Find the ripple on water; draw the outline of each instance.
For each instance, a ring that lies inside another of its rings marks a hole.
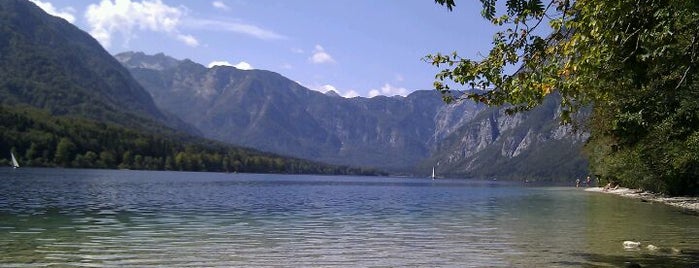
[[[631,238],[663,247],[681,245],[689,252],[695,252],[699,237],[696,219],[644,204],[608,202],[608,197],[591,198],[583,193],[558,189],[554,191],[502,186],[493,187],[454,181],[419,183],[412,179],[249,175],[233,176],[223,174],[95,171],[91,173],[79,170],[53,171],[52,173],[67,172],[68,176],[56,178],[51,175],[27,177],[0,187],[0,192],[8,194],[0,200],[0,266],[24,267],[49,266],[116,267],[220,267],[243,266],[298,267],[338,266],[353,267],[494,267],[617,266],[619,259],[651,255],[646,252],[624,252],[619,242]],[[692,260],[686,254],[666,255],[681,266]]]

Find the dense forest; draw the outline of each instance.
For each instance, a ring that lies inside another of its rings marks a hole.
[[[699,73],[699,5],[697,1],[644,0],[640,1],[558,1],[552,0],[510,1],[480,0],[483,5],[482,16],[492,24],[504,27],[494,35],[491,50],[485,57],[476,59],[463,58],[456,52],[449,54],[438,53],[426,56],[425,61],[439,68],[434,84],[447,101],[454,101],[450,87],[493,89],[482,93],[467,94],[464,98],[494,106],[512,104],[511,113],[529,110],[541,104],[545,97],[555,92],[561,95],[561,113],[565,123],[576,111],[591,106],[591,115],[586,125],[591,132],[585,148],[591,173],[624,186],[673,195],[699,195]],[[434,0],[449,10],[454,10],[456,0]],[[512,75],[504,72],[508,67],[516,67],[520,70]],[[547,24],[552,31],[538,31],[537,27]]]
[[[13,152],[23,166],[48,167],[103,168],[227,172],[339,174],[358,175],[375,175],[380,174],[376,170],[334,166],[297,159],[293,159],[254,151],[192,137],[184,134],[155,134],[137,131],[112,124],[96,122],[88,119],[65,116],[53,116],[44,110],[37,109],[32,107],[0,106],[0,163],[4,165],[9,165],[10,152]]]

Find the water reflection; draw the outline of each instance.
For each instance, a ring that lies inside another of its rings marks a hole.
[[[0,188],[0,252],[0,266],[34,266],[51,265],[143,267],[148,266],[184,267],[201,266],[252,266],[309,267],[313,266],[508,267],[619,267],[629,260],[651,267],[690,267],[698,262],[696,253],[699,240],[698,217],[685,215],[667,207],[563,188],[526,188],[511,185],[444,180],[436,182],[414,179],[152,172],[23,169],[21,173],[0,169],[4,183]],[[624,251],[621,245],[623,240],[635,240],[665,248],[679,248],[681,252]]]

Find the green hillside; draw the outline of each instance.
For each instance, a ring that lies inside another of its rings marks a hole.
[[[139,169],[235,172],[340,174],[373,175],[377,171],[327,165],[298,159],[291,159],[183,135],[163,135],[143,132],[108,123],[101,123],[82,118],[65,116],[54,116],[45,111],[30,107],[16,107],[0,106],[0,162],[4,165],[9,165],[10,151],[13,152],[23,166]]]
[[[29,1],[21,0],[0,0],[0,104],[8,106],[25,104],[44,109],[54,115],[76,115],[104,122],[108,122],[130,127],[158,131],[164,128],[173,128],[195,133],[193,129],[174,117],[162,113],[155,105],[149,95],[111,55],[91,36],[64,20],[49,15]]]

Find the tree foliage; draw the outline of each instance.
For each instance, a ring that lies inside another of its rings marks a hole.
[[[136,130],[113,124],[98,122],[78,117],[54,116],[45,111],[30,107],[0,106],[0,161],[1,165],[9,165],[9,151],[13,152],[23,166],[98,168],[109,168],[162,170],[274,173],[293,173],[373,175],[381,173],[376,170],[334,166],[258,152],[189,136],[164,133],[155,133]]]
[[[596,1],[588,0],[573,1],[561,0],[507,0],[503,5],[494,0],[481,0],[483,17],[504,29],[495,34],[490,52],[481,59],[467,59],[459,57],[457,53],[428,55],[425,60],[442,69],[436,76],[435,88],[442,92],[446,102],[455,100],[450,93],[454,86],[487,90],[465,94],[466,98],[492,105],[512,104],[511,112],[527,110],[541,103],[544,97],[556,90],[561,93],[564,119],[570,120],[570,114],[585,106],[593,106],[593,111],[589,122],[591,137],[586,147],[590,160],[590,168],[595,174],[619,181],[624,185],[672,194],[699,194],[699,151],[697,145],[699,134],[699,71],[699,2],[679,0]],[[435,0],[452,11],[457,6],[453,0]],[[510,66],[521,66],[517,72],[509,74],[504,71]],[[547,24],[551,31],[545,31],[540,28]]]
[[[167,131],[172,128],[190,131],[184,124],[161,113],[155,105],[149,95],[111,55],[93,38],[65,20],[47,15],[37,6],[29,1],[0,1],[0,105],[28,104],[48,111],[53,115],[79,116],[103,122],[120,124],[129,128],[137,128],[149,131]]]

